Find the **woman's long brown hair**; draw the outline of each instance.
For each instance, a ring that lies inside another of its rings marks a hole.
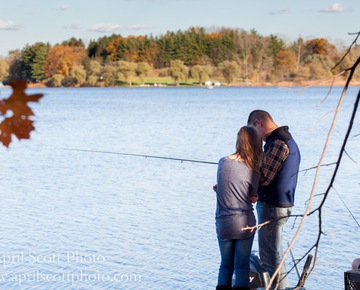
[[[236,150],[235,154],[237,154],[243,159],[245,164],[252,170],[260,174],[260,166],[263,158],[262,141],[261,137],[253,126],[244,126],[240,128],[240,129],[237,135]]]

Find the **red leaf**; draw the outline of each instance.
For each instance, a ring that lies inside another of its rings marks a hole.
[[[35,115],[31,109],[28,105],[28,102],[38,102],[43,95],[43,94],[26,95],[25,90],[27,86],[26,81],[17,81],[11,83],[13,91],[9,98],[0,101],[0,112],[5,118],[0,124],[0,141],[4,146],[9,147],[12,139],[11,135],[13,134],[19,139],[30,139],[30,132],[34,130],[33,121],[29,119],[29,117]],[[11,115],[8,117],[5,115]]]

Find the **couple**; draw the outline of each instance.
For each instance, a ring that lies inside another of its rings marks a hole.
[[[256,221],[253,211],[252,203],[257,202],[258,224],[271,221],[258,230],[259,255],[264,267],[272,277],[282,258],[282,230],[291,212],[294,202],[294,195],[296,186],[300,160],[300,152],[290,133],[287,126],[278,127],[268,112],[260,110],[256,110],[250,113],[247,126],[242,127],[238,133],[236,144],[236,152],[229,156],[221,158],[218,165],[217,184],[214,188],[217,196],[216,221],[216,229],[221,257],[221,261],[216,290],[234,289],[243,290],[249,289],[249,267],[250,257],[255,231]],[[279,289],[287,288],[287,278],[283,277],[286,268],[281,269]],[[235,274],[234,288],[232,288],[232,275]],[[262,150],[262,141],[265,141],[264,152]],[[253,227],[253,230],[243,228]]]

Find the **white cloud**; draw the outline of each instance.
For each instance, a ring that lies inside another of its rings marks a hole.
[[[102,32],[100,33],[107,32],[113,32],[118,31],[122,28],[124,28],[120,25],[116,24],[108,24],[102,23],[104,24],[95,24],[91,26],[89,30],[97,32]]]
[[[338,3],[335,3],[330,6],[322,10],[320,10],[320,12],[329,13],[341,13],[345,11],[345,9],[342,4]]]
[[[11,20],[0,20],[0,30],[18,30],[20,29],[20,25]]]
[[[287,14],[291,11],[290,10],[286,8],[284,9],[280,9],[271,11],[270,14],[273,15],[283,14]]]
[[[65,11],[69,10],[70,6],[68,5],[64,5],[59,8],[63,11]]]
[[[81,29],[81,26],[79,24],[70,24],[72,25],[68,25],[63,28],[67,29],[77,30]]]
[[[89,30],[92,31],[101,33],[114,32],[122,30],[138,30],[145,29],[146,27],[142,25],[135,25],[125,26],[117,24],[107,24],[104,23],[100,24],[95,24],[90,27]]]
[[[149,28],[149,27],[142,25],[131,25],[127,27],[124,29],[131,30],[140,30],[144,29]]]

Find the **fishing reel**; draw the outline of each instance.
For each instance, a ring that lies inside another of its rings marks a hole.
[[[249,282],[249,286],[251,290],[261,288],[267,289],[265,288],[269,285],[270,277],[269,273],[263,268],[258,252],[252,252],[250,258],[250,272],[249,277],[250,281]]]
[[[249,286],[251,290],[265,290],[270,284],[270,277],[269,273],[265,270],[259,257],[258,253],[253,251],[250,257],[250,265]],[[299,290],[305,290],[304,286],[307,276],[307,272],[309,268],[312,259],[312,255],[309,254],[305,263],[303,271],[301,276],[299,276],[299,280],[296,287],[287,287],[286,290],[292,290],[294,289]]]

